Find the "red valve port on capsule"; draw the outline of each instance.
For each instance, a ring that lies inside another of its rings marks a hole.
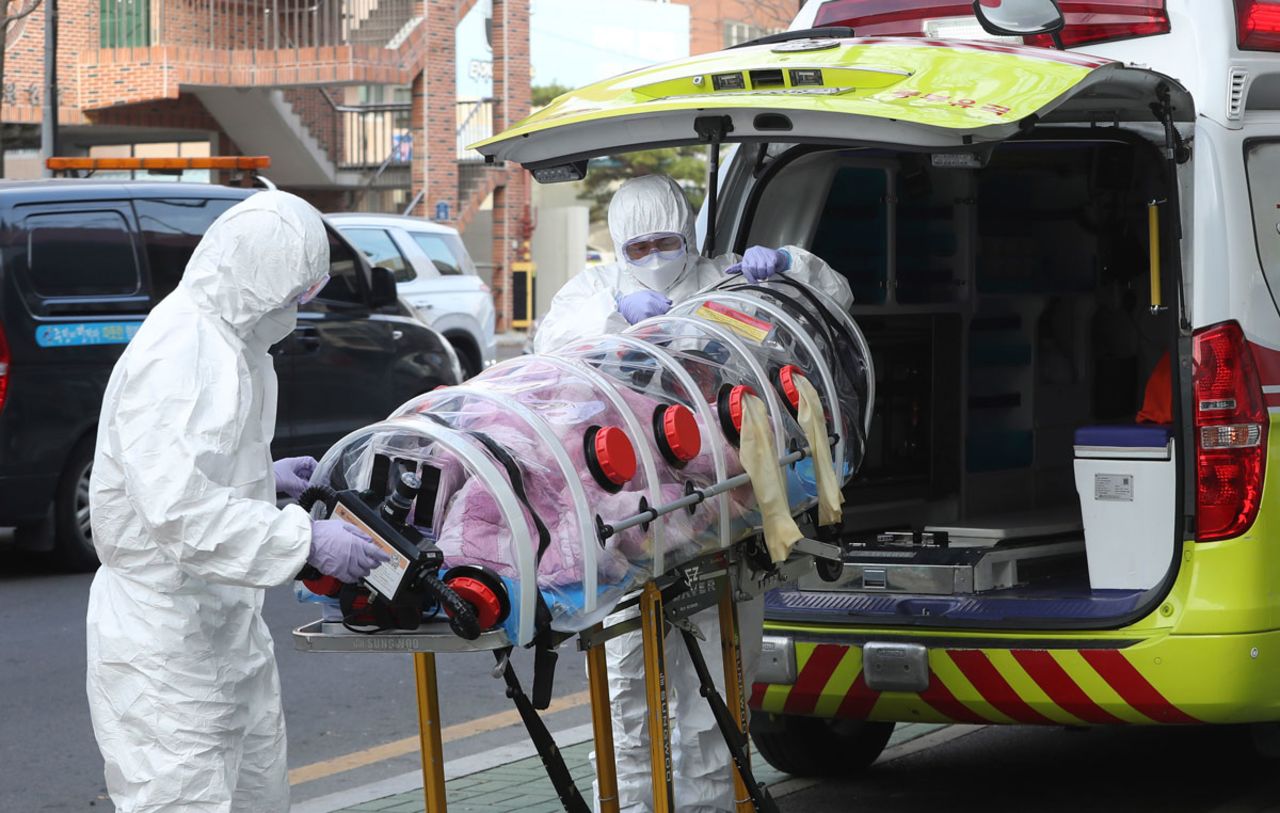
[[[450,568],[443,580],[460,598],[471,606],[475,614],[478,625],[482,631],[494,628],[506,619],[510,611],[510,604],[505,585],[499,576],[491,570],[482,566],[472,565],[465,565]],[[446,614],[450,613],[446,607]]]
[[[800,393],[795,379],[804,377],[803,372],[796,365],[786,365],[781,368],[778,373],[779,384],[782,392],[793,413],[797,412],[800,404]]]
[[[726,384],[721,388],[717,401],[718,411],[722,427],[727,438],[736,445],[740,438],[743,416],[742,400],[745,394],[756,395],[755,389],[745,385],[732,385]]]
[[[596,482],[607,491],[615,493],[626,483],[634,477],[637,469],[637,462],[634,447],[624,431],[617,427],[593,427],[588,428],[585,438],[585,453],[588,467]]]
[[[654,429],[656,441],[660,451],[668,463],[675,466],[681,466],[697,457],[701,450],[701,438],[697,422],[692,412],[685,405],[673,404],[656,408],[654,416]]]

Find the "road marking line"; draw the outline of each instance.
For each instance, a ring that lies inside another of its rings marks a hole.
[[[416,752],[420,749],[417,735],[300,767],[289,771],[289,784],[294,786]],[[509,726],[521,722],[518,711],[513,709],[445,727],[441,731],[442,743],[448,743]],[[550,714],[587,705],[590,699],[588,690],[555,699],[543,714]]]
[[[944,744],[977,732],[989,727],[985,725],[963,725],[957,724],[947,726],[946,728],[930,732],[898,744],[885,750],[875,764],[885,764]]]

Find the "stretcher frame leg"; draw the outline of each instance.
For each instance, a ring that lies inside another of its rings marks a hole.
[[[645,584],[640,599],[640,613],[646,680],[646,693],[648,716],[648,730],[651,754],[654,813],[675,813],[673,790],[671,737],[664,648],[665,621],[662,606],[662,596],[658,587],[651,581]]]
[[[747,731],[747,712],[736,604],[733,599],[732,590],[729,580],[724,580],[719,597],[719,622],[724,674],[725,700],[745,744],[743,750],[748,766],[750,759],[750,742]],[[753,813],[756,809],[740,771],[735,767],[733,774],[736,813]]]
[[[615,751],[612,730],[612,713],[608,679],[606,652],[602,643],[587,648],[586,653],[596,764],[598,796],[597,800],[599,813],[619,813],[619,808]]]
[[[414,660],[419,720],[419,734],[426,813],[446,813],[447,805],[445,789],[443,748],[437,686],[437,676],[434,652],[414,653]]]

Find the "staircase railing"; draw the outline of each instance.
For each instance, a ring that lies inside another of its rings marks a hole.
[[[483,164],[483,156],[477,152],[467,149],[467,145],[491,136],[494,131],[494,108],[495,100],[490,97],[476,100],[458,101],[456,105],[456,159],[460,164],[473,165]],[[459,174],[460,186],[457,204],[459,208],[458,217],[463,214],[462,209],[469,204],[466,198],[467,178],[476,176],[474,172]],[[419,189],[404,211],[406,215],[412,212],[424,195],[424,190]]]
[[[340,145],[339,155],[333,157],[338,169],[369,169],[377,167],[377,176],[390,167],[409,166],[413,157],[413,138],[410,103],[384,103],[363,105],[333,105],[339,137],[333,142]]]
[[[407,24],[415,19],[416,0],[149,0],[122,0],[102,3],[99,42],[101,49],[153,45],[175,45],[236,50],[272,50],[337,46],[358,43],[392,48]]]
[[[480,153],[467,149],[467,145],[492,136],[494,132],[494,111],[495,100],[491,98],[457,102],[456,161],[468,163],[481,163],[484,159]]]

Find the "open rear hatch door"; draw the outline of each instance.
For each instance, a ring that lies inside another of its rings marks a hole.
[[[1173,79],[1151,71],[1077,53],[992,43],[901,38],[803,39],[731,49],[627,73],[560,96],[547,106],[504,132],[471,146],[492,161],[514,161],[532,170],[539,181],[577,180],[583,160],[598,156],[705,142],[694,123],[707,117],[728,118],[730,127],[721,140],[892,146],[936,150],[959,149],[1010,138],[1035,123],[1154,122],[1151,106],[1161,85],[1168,89],[1176,121],[1192,121],[1193,107],[1189,94]]]

